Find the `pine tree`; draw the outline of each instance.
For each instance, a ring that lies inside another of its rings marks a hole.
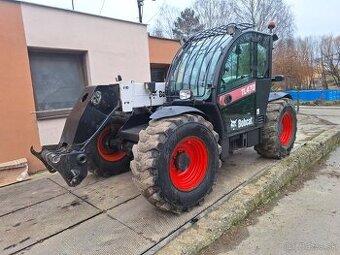
[[[192,35],[197,32],[201,31],[204,29],[204,25],[200,23],[199,17],[195,15],[195,11],[189,8],[186,8],[185,10],[181,12],[179,17],[177,19],[174,24],[174,29],[172,30],[175,38],[180,39],[191,36]]]

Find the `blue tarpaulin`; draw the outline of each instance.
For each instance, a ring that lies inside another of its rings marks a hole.
[[[287,93],[291,95],[293,99],[293,100],[297,100],[299,97],[299,100],[304,101],[313,101],[318,100],[331,101],[340,100],[340,90],[303,90],[299,91],[295,90],[292,90],[288,91],[284,91]]]

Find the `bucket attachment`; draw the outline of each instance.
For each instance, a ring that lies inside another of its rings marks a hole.
[[[60,141],[57,145],[51,145],[43,146],[39,153],[31,146],[31,153],[41,160],[50,172],[59,172],[69,186],[77,186],[87,176],[88,170],[95,166],[92,158],[88,156],[93,152],[96,138],[99,133],[109,122],[116,112],[120,107],[119,92],[119,84],[113,84],[111,85],[90,86],[86,87],[82,95],[78,100],[66,121]]]

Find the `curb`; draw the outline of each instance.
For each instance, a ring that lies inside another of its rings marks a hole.
[[[257,176],[241,189],[213,209],[206,215],[190,227],[181,233],[159,250],[156,254],[163,255],[196,254],[219,238],[222,234],[243,219],[259,205],[268,201],[284,186],[297,176],[306,171],[326,156],[340,144],[340,127],[336,127],[322,133],[310,141],[303,144],[288,157],[281,160],[276,163],[268,170]]]

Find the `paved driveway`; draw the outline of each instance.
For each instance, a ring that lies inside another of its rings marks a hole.
[[[42,178],[0,188],[0,199],[1,203],[0,212],[0,254],[7,254],[148,254],[152,254],[163,245],[206,213],[213,204],[229,195],[235,190],[239,189],[252,177],[271,167],[276,161],[259,157],[253,149],[237,150],[230,158],[218,171],[218,177],[214,190],[206,199],[202,205],[187,213],[176,215],[159,211],[147,202],[139,193],[131,181],[131,173],[126,173],[106,179],[98,178],[91,175],[79,186],[75,188],[69,188],[57,174]],[[322,132],[332,127],[331,123],[314,116],[306,115],[299,115],[298,135],[295,148]]]

